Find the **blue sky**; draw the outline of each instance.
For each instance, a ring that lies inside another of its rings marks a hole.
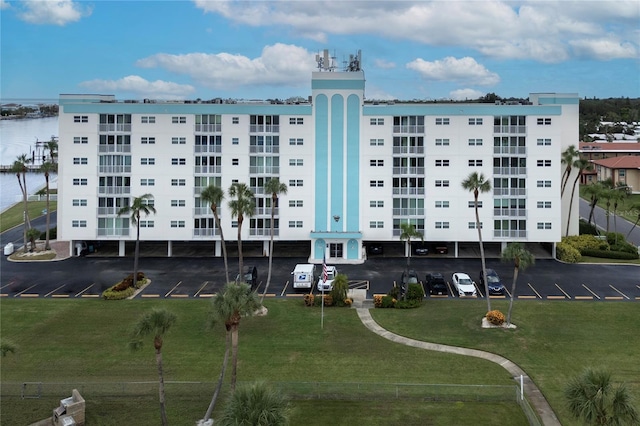
[[[362,64],[367,82],[365,96],[369,99],[473,99],[491,92],[504,97],[525,97],[532,92],[576,92],[583,97],[640,97],[640,1],[624,1],[420,1],[415,2],[366,0],[338,1],[224,1],[220,0],[90,1],[0,1],[1,46],[0,55],[0,98],[57,98],[60,93],[90,93],[115,94],[118,99],[210,99],[215,97],[246,99],[285,98],[310,95],[311,72],[316,69],[315,54],[327,48],[340,68],[349,55],[362,50]]]

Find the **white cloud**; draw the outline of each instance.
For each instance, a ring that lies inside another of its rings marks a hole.
[[[63,26],[71,22],[79,21],[82,17],[89,16],[92,12],[91,8],[70,0],[58,0],[52,1],[34,0],[27,0],[20,3],[23,9],[17,15],[24,21],[34,24],[50,24]]]
[[[460,89],[449,92],[450,99],[455,100],[461,101],[468,100],[474,100],[484,96],[485,93],[474,89],[468,88]]]
[[[101,80],[97,79],[80,83],[80,86],[92,91],[112,94],[115,93],[125,93],[132,94],[136,96],[157,99],[183,99],[188,97],[188,95],[195,92],[195,88],[190,85],[185,85],[159,80],[151,82],[139,76],[131,75],[117,80]]]
[[[0,10],[4,10],[10,8],[10,4],[4,0],[0,0]]]
[[[187,75],[204,86],[216,89],[231,89],[242,86],[255,86],[276,85],[294,87],[308,85],[309,74],[315,70],[315,53],[310,53],[305,49],[292,45],[277,44],[264,47],[260,57],[252,59],[245,56],[226,53],[211,54],[207,53],[192,53],[179,55],[160,53],[138,60],[136,65],[146,68],[162,68],[174,73]]]
[[[462,82],[466,84],[494,85],[500,82],[500,78],[497,74],[490,71],[470,57],[465,57],[458,59],[451,57],[447,57],[443,59],[430,62],[426,61],[420,58],[414,60],[406,65],[407,68],[418,72],[424,78],[428,80]]]
[[[382,69],[392,69],[396,67],[396,64],[393,62],[387,61],[383,59],[375,59],[374,62],[374,67]]]
[[[585,39],[581,40],[575,40],[570,42],[576,55],[580,56],[593,58],[604,61],[613,59],[630,58],[636,58],[638,54],[637,48],[628,42],[620,42],[619,40],[591,39]]]

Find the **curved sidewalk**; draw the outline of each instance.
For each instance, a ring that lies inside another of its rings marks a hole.
[[[511,361],[501,356],[478,350],[438,344],[420,341],[404,337],[390,332],[383,328],[373,320],[368,308],[356,308],[358,315],[364,325],[373,332],[393,342],[423,349],[481,358],[498,364],[507,370],[517,381],[521,375],[524,377],[524,392],[532,406],[535,410],[545,426],[559,426],[561,425],[551,407],[538,388],[522,369]]]

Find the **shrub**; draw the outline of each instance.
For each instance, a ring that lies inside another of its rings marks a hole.
[[[333,306],[334,302],[334,301],[333,297],[329,294],[325,295],[324,295],[323,301],[324,299],[324,306]]]
[[[579,222],[579,234],[582,235],[597,235],[597,231],[596,226],[586,221],[581,219]]]
[[[397,300],[391,296],[387,295],[382,297],[381,302],[381,308],[394,308],[396,304]]]
[[[580,235],[578,236],[574,236],[564,237],[562,241],[570,245],[576,249],[581,253],[586,249],[606,250],[609,248],[609,244],[605,241],[601,240],[597,238],[593,235]]]
[[[402,309],[407,309],[420,307],[422,304],[422,300],[420,299],[407,299],[406,301],[404,300],[398,300],[395,304],[395,308]]]
[[[398,299],[400,294],[400,288],[394,284],[394,285],[390,291],[389,290],[388,295],[395,299]]]
[[[622,242],[626,242],[625,236],[621,233],[611,232],[606,232],[605,234],[607,238],[607,242],[611,245],[613,245],[618,244]]]
[[[638,253],[631,253],[622,251],[606,250],[592,250],[588,249],[582,253],[586,256],[590,256],[594,257],[614,259],[631,260],[638,259],[639,257]]]
[[[498,310],[494,310],[487,312],[486,317],[486,318],[491,324],[498,325],[502,325],[505,321],[505,317],[503,313]]]
[[[315,297],[313,294],[309,293],[310,294],[305,294],[304,298],[304,302],[305,306],[314,306],[314,301]]]
[[[132,285],[123,290],[119,291],[114,289],[119,283],[106,290],[102,294],[102,298],[105,300],[120,300],[125,299],[131,296],[135,293],[135,289]]]
[[[382,300],[384,296],[384,295],[377,294],[373,296],[374,303],[374,307],[377,308],[382,308]]]
[[[353,303],[353,300],[350,298],[345,298],[343,304],[344,302],[344,306],[351,307]]]
[[[330,294],[334,302],[335,301],[337,306],[344,306],[344,301],[347,297],[348,287],[348,277],[344,274],[337,274],[333,281],[332,285],[332,289]]]
[[[422,287],[420,284],[416,283],[411,283],[413,284],[409,284],[408,288],[407,297],[407,301],[411,300],[415,300],[420,301],[422,300],[424,296],[424,292]]]
[[[564,242],[559,242],[556,247],[556,255],[559,260],[569,263],[578,263],[581,259],[581,255],[579,251],[574,247],[569,244]]]
[[[49,234],[50,240],[54,240],[57,239],[57,227],[54,227],[49,229]],[[46,238],[46,231],[42,231],[39,238],[41,240],[45,240]]]
[[[634,255],[638,253],[638,249],[633,245],[626,242],[619,242],[616,244],[611,245],[610,250],[629,253]]]

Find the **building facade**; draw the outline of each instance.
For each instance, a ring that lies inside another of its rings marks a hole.
[[[246,183],[257,197],[254,216],[244,219],[242,241],[261,241],[268,255],[271,221],[271,196],[264,191],[264,183],[277,176],[288,188],[287,195],[281,195],[275,210],[274,241],[307,241],[310,261],[320,261],[324,254],[333,263],[363,261],[368,242],[399,241],[401,223],[412,223],[427,241],[444,241],[458,247],[458,243],[477,241],[473,196],[460,185],[471,172],[483,173],[493,186],[491,192],[480,195],[480,215],[484,241],[505,244],[512,241],[556,243],[566,231],[568,197],[561,198],[561,152],[578,140],[578,98],[577,94],[533,93],[526,104],[439,103],[366,102],[364,73],[357,65],[342,71],[320,66],[311,79],[311,98],[293,102],[188,101],[118,101],[111,95],[60,95],[58,237],[74,243],[86,240],[118,240],[122,256],[126,242],[135,240],[135,229],[126,216],[117,216],[118,210],[142,194],[152,194],[156,214],[140,219],[140,240],[167,242],[167,256],[176,241],[211,241],[220,256],[220,240],[209,205],[199,198],[201,190],[212,183],[227,191],[232,182]],[[228,197],[219,208],[225,240],[235,240],[238,226],[227,205]],[[577,233],[577,215],[574,211],[569,233]]]

